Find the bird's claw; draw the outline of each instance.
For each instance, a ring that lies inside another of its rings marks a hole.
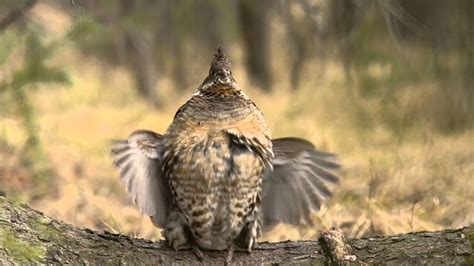
[[[235,248],[233,244],[232,243],[229,247],[227,256],[225,261],[225,265],[229,265],[232,260],[234,251]]]
[[[198,260],[202,262],[204,258],[204,256],[202,252],[197,245],[198,244],[192,244],[192,248],[193,252],[196,256],[198,259]]]

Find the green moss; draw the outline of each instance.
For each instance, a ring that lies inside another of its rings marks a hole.
[[[46,249],[42,246],[31,243],[21,239],[14,233],[8,231],[0,227],[0,245],[4,248],[8,255],[10,257],[16,262],[41,262],[44,260],[46,253]]]
[[[469,241],[470,242],[472,251],[474,252],[474,229],[473,229],[467,233],[466,236],[466,237]],[[474,254],[471,254],[466,260],[467,265],[474,265]]]
[[[28,223],[31,227],[42,239],[46,239],[50,241],[60,242],[64,237],[60,230],[58,230],[51,219],[46,217],[38,216],[39,217],[32,218]]]

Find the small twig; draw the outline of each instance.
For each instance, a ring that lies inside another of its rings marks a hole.
[[[291,259],[296,260],[301,260],[309,258],[313,257],[311,256],[313,255],[306,254],[304,255],[296,256]]]
[[[413,202],[410,212],[411,210],[411,216],[409,222],[410,228],[413,228],[413,224],[415,209],[416,205],[418,202],[418,200],[416,200]]]
[[[319,240],[322,246],[326,256],[329,260],[330,264],[338,265],[342,262],[353,262],[357,261],[357,257],[352,254],[352,247],[348,244],[346,239],[341,229],[333,228],[332,229],[323,231],[321,232]]]

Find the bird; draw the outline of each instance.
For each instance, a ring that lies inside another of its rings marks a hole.
[[[339,184],[338,172],[340,167],[336,154],[317,150],[310,141],[295,137],[289,137],[273,139],[262,113],[253,101],[241,90],[232,74],[230,61],[220,46],[213,57],[208,75],[187,101],[177,111],[171,124],[164,134],[142,129],[134,131],[127,139],[114,141],[111,151],[114,157],[114,162],[120,171],[120,179],[125,185],[131,199],[142,214],[149,216],[154,225],[163,229],[163,236],[170,247],[176,250],[192,248],[199,259],[204,258],[201,249],[212,250],[228,250],[226,262],[230,262],[235,248],[250,252],[256,247],[258,237],[278,223],[284,223],[298,226],[311,225],[313,215],[320,209],[321,205],[332,193],[327,184]]]

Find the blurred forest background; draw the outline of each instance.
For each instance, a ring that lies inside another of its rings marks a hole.
[[[339,226],[351,237],[466,226],[474,222],[474,0],[278,0],[178,0],[174,1],[126,0],[0,0],[0,191],[12,199],[26,203],[50,216],[79,226],[155,239],[161,236],[146,217],[141,217],[128,200],[109,155],[110,140],[125,138],[135,129],[146,128],[159,132],[165,131],[174,114],[206,76],[216,46],[222,45],[232,60],[235,79],[261,109],[275,137],[296,136],[309,139],[321,149],[338,153],[344,167],[341,184],[335,191],[334,196],[314,218],[316,228],[279,227],[262,239],[270,240],[312,238],[321,227]]]

